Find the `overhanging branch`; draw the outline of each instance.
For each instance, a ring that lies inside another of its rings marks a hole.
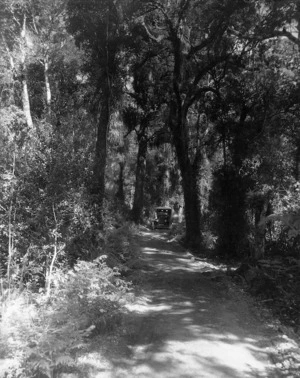
[[[159,36],[155,37],[150,31],[146,24],[143,15],[141,18],[141,23],[143,26],[149,38],[154,41],[158,43],[159,43],[164,39],[164,35],[160,34]]]
[[[217,95],[218,98],[220,98],[220,94],[218,90],[212,87],[208,86],[206,86],[199,88],[194,94],[194,95],[189,98],[186,102],[185,107],[187,109],[195,102],[200,99],[200,98],[204,93],[211,92]]]

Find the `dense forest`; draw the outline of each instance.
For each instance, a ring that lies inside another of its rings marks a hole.
[[[126,276],[137,260],[133,236],[140,224],[148,226],[157,206],[170,206],[176,211],[183,208],[183,222],[174,224],[170,231],[197,255],[204,254],[237,261],[254,261],[282,256],[299,262],[300,220],[299,196],[300,186],[300,51],[300,0],[34,0],[0,0],[0,288],[3,325],[1,329],[4,342],[0,349],[6,350],[8,343],[21,362],[11,376],[54,376],[57,366],[71,364],[73,346],[89,333],[97,322],[99,330],[116,321],[125,294],[131,290]],[[25,315],[21,322],[18,316],[25,305],[29,306],[36,320],[33,325]],[[69,298],[80,297],[77,304]],[[48,331],[57,328],[59,333]]]

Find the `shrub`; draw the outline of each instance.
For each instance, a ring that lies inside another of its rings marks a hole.
[[[52,306],[55,310],[57,317],[56,322],[64,324],[66,318],[69,326],[72,321],[78,330],[86,329],[92,326],[97,330],[104,330],[111,327],[124,301],[124,296],[128,291],[130,285],[121,279],[118,269],[108,267],[105,261],[105,257],[103,256],[91,262],[79,261],[72,270],[64,274],[57,272],[54,278],[54,284]]]
[[[139,252],[136,246],[135,237],[138,231],[137,226],[130,223],[126,223],[125,225],[119,228],[107,231],[107,236],[104,249],[104,254],[107,255],[107,262],[109,266],[114,266],[118,267],[121,273],[125,272],[136,263],[139,258]]]
[[[212,251],[215,249],[217,242],[218,239],[211,231],[207,230],[208,231],[203,231],[202,234],[203,245],[206,251]]]
[[[173,223],[171,226],[171,227],[168,232],[168,236],[170,240],[183,240],[185,235],[186,230],[184,221],[181,223]]]
[[[61,270],[57,270],[54,276],[53,285],[50,298],[44,294],[33,295],[27,292],[16,293],[5,300],[0,327],[2,350],[6,347],[6,355],[19,361],[18,373],[22,370],[23,377],[36,377],[41,375],[53,378],[61,368],[67,366],[76,366],[75,356],[77,351],[85,346],[87,336],[112,329],[114,325],[120,321],[122,314],[122,308],[126,301],[126,294],[129,290],[129,285],[121,279],[117,269],[113,269],[107,266],[104,256],[92,262],[79,261],[72,270],[65,272]]]
[[[266,227],[267,231],[267,249],[270,254],[287,255],[292,255],[299,258],[300,230],[300,211],[299,200],[300,196],[298,183],[297,183],[288,189],[283,193],[275,193],[272,205],[274,212],[274,214],[269,215],[261,220],[261,225]]]

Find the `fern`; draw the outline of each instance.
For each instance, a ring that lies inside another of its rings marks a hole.
[[[71,271],[57,270],[54,277],[51,296],[47,298],[41,295],[33,296],[18,293],[5,304],[0,329],[2,341],[14,356],[18,356],[19,366],[26,371],[28,377],[33,377],[39,374],[52,378],[55,371],[67,367],[74,367],[77,363],[72,357],[76,351],[85,347],[87,338],[96,333],[110,330],[121,317],[123,303],[131,286],[121,279],[118,269],[113,269],[107,266],[103,257],[91,262],[79,261]]]

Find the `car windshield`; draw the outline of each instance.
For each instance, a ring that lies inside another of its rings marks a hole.
[[[158,209],[155,211],[159,214],[167,214],[171,213],[171,209]]]

